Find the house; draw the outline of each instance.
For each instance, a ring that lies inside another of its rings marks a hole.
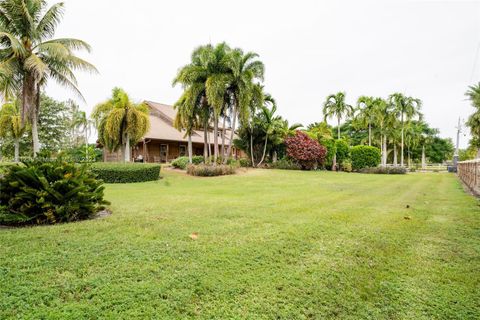
[[[188,156],[188,138],[184,131],[177,130],[173,125],[176,114],[176,110],[172,106],[150,101],[145,101],[150,110],[150,129],[140,142],[136,145],[132,147],[132,161],[142,158],[144,162],[169,162],[180,156]],[[204,155],[204,130],[195,130],[192,136],[192,145],[193,155]],[[120,151],[116,152],[110,152],[104,149],[104,161],[109,162],[124,161]],[[208,138],[208,144],[213,155],[213,130],[209,127]],[[230,128],[226,128],[225,146],[224,150],[226,151],[230,141],[229,139],[231,132]],[[232,145],[232,155],[235,159],[241,156],[241,151],[235,149]],[[220,127],[218,140],[220,152],[222,144],[221,127]]]

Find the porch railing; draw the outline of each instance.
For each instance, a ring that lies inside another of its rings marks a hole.
[[[480,159],[458,162],[457,172],[460,179],[476,194],[480,194]]]

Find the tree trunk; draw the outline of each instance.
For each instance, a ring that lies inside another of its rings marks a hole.
[[[402,112],[401,117],[401,121],[402,125],[401,132],[401,165],[403,168],[404,164],[404,116]]]
[[[232,115],[233,119],[232,120],[232,125],[231,129],[229,145],[227,151],[225,162],[230,158],[231,154],[233,137],[234,137],[234,133],[236,128],[236,121],[237,109],[237,105],[235,102]]]
[[[422,169],[425,169],[426,165],[425,147],[425,145],[423,145],[422,148]]]
[[[206,163],[208,156],[208,130],[208,121],[205,121],[204,124],[204,159],[205,163]]]
[[[21,139],[17,138],[15,139],[14,140],[14,162],[17,163],[19,162],[19,152],[20,144],[20,140]]]
[[[369,141],[368,143],[370,147],[371,145],[371,123],[369,123],[368,126],[368,141]]]
[[[193,161],[192,157],[193,158],[192,152],[193,154],[192,145],[192,137],[190,133],[188,136],[188,152],[189,162],[191,165]]]
[[[225,134],[226,136],[225,127],[226,118],[224,115],[223,119],[222,130],[222,140],[221,153],[221,157],[225,158],[225,162],[226,162],[225,149]]]
[[[339,140],[341,135],[340,130],[340,119],[341,121],[340,117],[337,117],[338,123],[337,121],[338,125],[337,129],[338,127],[337,131],[338,129],[338,138]]]
[[[380,135],[380,139],[381,155],[381,165],[383,166],[384,150],[383,141],[383,137],[384,136]]]
[[[219,151],[218,140],[218,116],[215,116],[214,114],[214,165],[217,165],[218,155]]]
[[[267,133],[265,140],[264,148],[263,150],[263,154],[261,159],[257,166],[261,165],[264,160],[266,154],[266,150],[268,142],[268,135]]]
[[[125,150],[124,153],[124,162],[130,162],[131,158],[130,138],[129,135],[129,134],[126,134]]]
[[[388,149],[387,142],[387,138],[385,134],[383,138],[384,148],[384,154],[383,165],[386,166],[387,162]]]
[[[393,153],[394,151],[393,158],[393,165],[396,167],[398,163],[397,162],[397,148],[396,143],[394,143],[393,148]]]
[[[250,149],[251,157],[252,167],[255,167],[254,157],[253,148],[253,129],[251,129],[250,136]]]
[[[275,151],[274,150],[272,158],[272,162],[275,163],[277,162],[277,152]]]

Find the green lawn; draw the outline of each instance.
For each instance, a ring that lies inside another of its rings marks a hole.
[[[445,173],[415,174],[395,176],[271,170],[253,170],[243,174],[213,178],[193,178],[174,172],[163,172],[164,179],[156,182],[108,186],[106,192],[113,214],[107,218],[70,224],[19,229],[0,230],[0,318],[43,319],[133,319],[137,318],[156,319],[329,319],[480,319],[480,208],[476,199],[465,193],[454,175]],[[188,235],[198,231],[198,240],[192,240]]]

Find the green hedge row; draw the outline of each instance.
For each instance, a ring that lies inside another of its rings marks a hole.
[[[350,150],[352,166],[353,170],[357,171],[364,168],[371,167],[375,167],[379,165],[381,161],[381,154],[380,149],[372,146],[358,145],[351,148]]]
[[[126,183],[150,181],[155,181],[159,179],[161,167],[161,164],[127,163],[107,163],[100,162],[91,164],[91,171],[96,174],[97,178],[102,180],[107,183]]]

